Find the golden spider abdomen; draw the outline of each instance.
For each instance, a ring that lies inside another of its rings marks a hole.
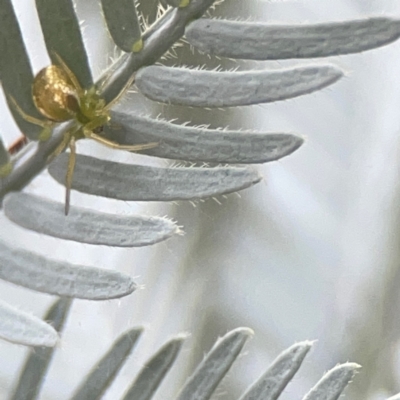
[[[74,118],[80,109],[78,95],[76,90],[66,73],[59,67],[55,65],[50,65],[39,72],[36,76],[33,83],[32,90],[33,100],[36,107],[43,116],[53,121],[60,122],[69,120]]]

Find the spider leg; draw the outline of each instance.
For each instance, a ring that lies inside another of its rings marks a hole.
[[[142,144],[132,145],[122,145],[110,140],[103,137],[92,132],[84,132],[85,136],[86,137],[94,140],[104,145],[113,149],[121,150],[125,150],[134,152],[153,148],[158,146],[160,142],[155,142]]]
[[[31,116],[24,111],[21,108],[13,97],[7,95],[8,100],[9,99],[16,110],[24,120],[33,124],[40,126],[44,128],[48,128],[50,124],[46,121],[44,121],[38,118],[34,117]]]
[[[61,142],[52,153],[48,158],[47,162],[49,163],[53,161],[56,157],[62,153],[68,145],[71,139],[72,133],[71,131],[66,131]]]
[[[108,110],[112,108],[121,98],[130,87],[131,87],[135,80],[135,75],[132,75],[132,76],[124,86],[115,98],[109,103],[105,106],[105,110]]]
[[[65,206],[65,215],[68,215],[70,206],[70,197],[72,182],[74,171],[76,160],[76,148],[75,137],[71,135],[71,138],[69,142],[70,153],[68,163],[66,178],[66,183]]]
[[[61,67],[67,75],[70,80],[77,91],[79,99],[83,96],[84,92],[84,91],[75,75],[69,68],[63,60],[59,55],[58,53],[54,52],[53,53],[54,55]]]

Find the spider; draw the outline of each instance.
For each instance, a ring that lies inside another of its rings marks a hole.
[[[70,206],[70,194],[74,169],[76,160],[76,141],[83,138],[88,138],[114,149],[132,151],[138,151],[156,147],[159,143],[150,143],[134,145],[121,145],[99,135],[104,127],[110,120],[110,109],[121,97],[134,81],[134,76],[115,98],[107,104],[100,95],[99,90],[95,85],[88,89],[83,89],[75,75],[59,56],[55,53],[58,65],[53,64],[44,68],[38,72],[33,81],[32,90],[33,101],[38,110],[47,120],[42,120],[29,115],[23,111],[14,99],[10,97],[12,103],[19,114],[27,121],[43,128],[38,140],[44,141],[50,138],[53,127],[58,123],[73,120],[77,123],[72,128],[66,131],[62,141],[49,158],[49,162],[69,147],[70,152],[66,176],[65,214],[68,215]]]

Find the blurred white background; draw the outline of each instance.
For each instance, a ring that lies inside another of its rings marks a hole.
[[[171,216],[182,226],[187,235],[148,248],[123,250],[64,242],[22,230],[0,217],[0,237],[54,258],[128,272],[144,287],[125,299],[102,302],[75,301],[43,391],[43,399],[67,399],[84,375],[118,335],[132,326],[144,325],[146,329],[136,349],[105,398],[117,400],[146,359],[171,336],[184,331],[192,333],[171,374],[166,379],[156,399],[169,399],[216,339],[232,328],[245,325],[254,329],[255,336],[218,392],[218,398],[234,399],[263,372],[276,355],[294,342],[307,339],[318,340],[299,373],[284,394],[283,399],[301,398],[328,368],[349,360],[362,364],[363,368],[347,392],[348,399],[381,399],[400,391],[400,325],[397,321],[400,309],[400,254],[399,203],[400,41],[385,47],[357,55],[334,57],[329,59],[243,64],[242,68],[278,68],[292,64],[335,63],[347,72],[346,78],[327,89],[289,101],[226,112],[202,112],[162,109],[169,118],[178,113],[180,119],[271,132],[295,132],[307,137],[305,145],[291,156],[259,167],[265,179],[253,188],[227,197],[196,204],[120,203],[73,193],[73,203],[97,209]],[[239,1],[227,0],[218,13],[231,17],[278,23],[313,23],[356,19],[376,15],[400,17],[400,2],[393,0],[304,0],[277,2],[254,0],[244,5]],[[77,10],[84,23],[85,43],[96,76],[107,65],[111,42],[105,35],[97,0],[77,0]],[[14,0],[35,73],[48,64],[33,0]],[[26,353],[26,348],[0,341],[0,399],[7,398]],[[53,301],[52,297],[0,282],[0,298],[40,317]],[[90,143],[79,143],[79,152],[121,161],[166,165],[164,161],[142,156],[112,152]],[[28,190],[63,201],[63,190],[44,173],[29,186]],[[9,144],[19,135],[1,98],[1,133]],[[124,102],[125,107],[138,107],[152,112],[151,103],[137,95]]]

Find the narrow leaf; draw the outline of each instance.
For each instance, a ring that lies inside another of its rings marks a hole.
[[[68,216],[64,215],[64,205],[41,197],[26,193],[11,193],[5,197],[3,204],[5,215],[13,222],[27,229],[55,237],[84,243],[122,247],[130,247],[150,245],[166,239],[179,232],[177,226],[171,221],[164,218],[137,216],[129,216],[103,213],[73,206]]]
[[[0,179],[8,175],[12,170],[12,165],[10,161],[10,156],[7,150],[4,145],[3,141],[0,138]]]
[[[335,367],[326,373],[321,379],[302,400],[337,400],[340,396],[348,384],[353,378],[355,374],[360,367],[357,363],[345,363]]]
[[[25,112],[40,119],[41,117],[33,102],[31,90],[33,79],[33,74],[23,40],[17,19],[13,9],[11,0],[0,0],[0,78],[9,106],[14,118],[20,129],[26,136],[33,140],[37,140],[42,128],[27,122],[20,116],[10,101],[10,95]]]
[[[277,400],[286,386],[291,380],[300,367],[305,357],[312,346],[312,342],[306,341],[294,345],[280,354],[268,369],[248,390],[239,400]]]
[[[155,101],[171,104],[200,107],[228,107],[249,105],[272,102],[288,99],[317,91],[334,83],[343,77],[343,71],[332,65],[310,65],[310,66],[274,71],[270,70],[258,71],[232,72],[193,70],[185,68],[174,68],[162,66],[151,66],[142,68],[136,75],[136,84],[139,90],[147,97]]]
[[[102,7],[106,23],[110,34],[117,46],[126,52],[139,52],[143,47],[143,42],[141,36],[141,30],[134,0],[101,0]]]
[[[111,348],[95,366],[79,387],[75,394],[72,396],[71,400],[95,400],[100,399],[119,371],[123,364],[131,353],[136,343],[142,332],[142,328],[137,328],[129,331],[124,334],[118,339],[116,341]]]
[[[200,364],[196,370],[186,383],[178,396],[177,400],[206,400],[210,398],[218,385],[230,368],[238,356],[247,340],[253,333],[249,328],[238,328],[226,334],[222,339],[218,340],[211,350]]]
[[[166,343],[144,366],[136,379],[123,398],[123,400],[149,400],[152,398],[165,376],[170,370],[176,358],[179,353],[185,338],[182,336],[173,339]]]
[[[9,400],[33,400],[37,398],[41,387],[45,378],[48,368],[50,362],[54,353],[54,348],[37,347],[30,352],[30,353],[17,381],[18,383],[16,388]],[[71,300],[69,299],[63,298],[56,301],[49,310],[44,319],[59,332],[62,330],[67,315],[71,305]]]
[[[14,248],[4,242],[0,242],[0,279],[38,291],[55,295],[94,300],[104,300],[122,297],[131,293],[135,290],[136,286],[130,277],[115,271],[110,271],[97,268],[78,265],[74,265],[63,262],[54,261],[42,256],[22,249]]]
[[[162,168],[125,164],[101,160],[88,156],[78,155],[72,188],[79,191],[99,196],[128,201],[158,201],[193,200],[237,191],[251,186],[260,181],[261,177],[255,169],[249,168],[220,167],[216,168]],[[49,167],[50,175],[60,183],[64,185],[68,155],[62,153]]]
[[[78,19],[75,13],[74,6],[72,0],[36,0],[36,5],[44,37],[47,49],[54,64],[58,64],[56,54],[58,54],[76,76],[83,87],[88,88],[93,84],[91,72],[86,51],[84,45]]]
[[[352,21],[328,23],[313,25],[273,25],[269,24],[207,19],[199,19],[190,24],[186,29],[185,34],[189,43],[203,52],[220,56],[239,59],[264,60],[270,60],[324,57],[336,55],[356,53],[372,49],[391,43],[400,37],[400,20],[379,17]]]
[[[11,342],[28,346],[43,346],[52,347],[56,345],[58,340],[57,332],[49,325],[40,319],[14,308],[2,301],[0,301],[0,338],[4,339]]]
[[[160,120],[114,112],[112,116],[112,120],[109,137],[121,144],[132,144],[152,142],[159,142],[158,146],[152,149],[142,151],[141,153],[159,157],[198,162],[227,163],[262,163],[277,160],[294,152],[303,144],[303,139],[297,135],[282,133],[266,133],[220,130],[215,130],[174,124]]]

